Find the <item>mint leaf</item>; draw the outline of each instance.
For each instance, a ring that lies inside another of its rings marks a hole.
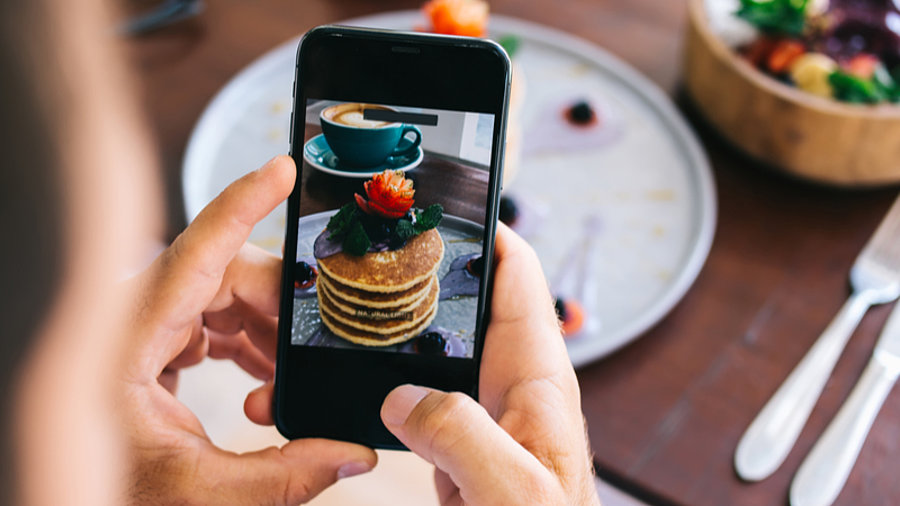
[[[358,209],[355,203],[348,203],[343,206],[336,214],[329,219],[326,229],[331,232],[328,239],[330,240],[347,232],[350,227],[356,220]]]
[[[443,213],[443,207],[439,204],[433,204],[422,211],[416,213],[416,223],[413,225],[417,234],[435,228],[441,221]]]
[[[342,249],[349,254],[356,256],[364,256],[371,246],[371,242],[362,225],[359,221],[355,221],[346,234],[342,243]]]
[[[417,234],[413,224],[409,221],[404,219],[399,219],[394,229],[394,235],[398,240],[397,242],[401,244],[405,243],[406,241]]]
[[[500,37],[497,41],[505,50],[511,59],[515,53],[516,53],[520,45],[520,39],[514,35],[505,35]]]

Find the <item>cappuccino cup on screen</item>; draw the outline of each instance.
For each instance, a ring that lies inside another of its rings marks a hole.
[[[421,142],[421,132],[417,127],[397,122],[378,121],[364,118],[366,109],[395,110],[386,106],[357,103],[343,103],[327,107],[320,112],[320,122],[325,139],[331,149],[338,159],[340,168],[355,169],[363,169],[377,167],[385,164],[392,165],[400,159],[416,153]]]

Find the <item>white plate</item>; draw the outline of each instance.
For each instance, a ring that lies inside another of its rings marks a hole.
[[[534,24],[496,15],[491,18],[490,32],[497,36],[515,34],[521,41],[514,59],[527,78],[527,90],[519,121],[527,138],[551,105],[571,96],[598,97],[614,117],[621,132],[615,139],[599,143],[596,149],[554,153],[545,151],[523,155],[518,175],[506,189],[545,217],[529,236],[550,280],[558,279],[581,247],[586,222],[600,222],[601,232],[595,237],[583,271],[593,280],[594,301],[587,310],[602,323],[596,331],[567,342],[572,362],[578,366],[606,355],[636,338],[665,316],[694,282],[711,247],[716,215],[715,191],[708,162],[694,135],[666,95],[638,72],[603,50],[583,40]],[[293,71],[299,37],[272,50],[236,75],[209,104],[194,129],[184,160],[183,185],[187,217],[192,218],[231,181],[254,169],[276,154],[287,153]],[[283,207],[256,226],[250,240],[271,251],[280,252],[285,223]],[[355,19],[344,24],[408,30],[424,22],[417,11],[402,11]]]

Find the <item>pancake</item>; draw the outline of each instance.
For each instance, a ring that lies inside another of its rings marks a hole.
[[[385,335],[365,331],[348,326],[334,320],[324,312],[320,312],[321,319],[328,329],[338,336],[356,344],[373,347],[378,346],[387,346],[404,342],[420,334],[430,325],[437,313],[437,306],[415,327],[404,331]]]
[[[333,305],[344,314],[354,315],[378,312],[387,314],[392,313],[403,313],[411,311],[418,305],[430,294],[431,290],[432,284],[438,283],[436,275],[427,280],[423,289],[410,301],[389,306],[373,307],[367,302],[359,303],[347,302],[334,292],[327,283],[320,283],[318,289],[322,291]],[[400,316],[386,316],[386,318],[396,318]],[[387,294],[377,294],[382,296]]]
[[[415,285],[410,289],[399,292],[388,293],[368,292],[340,284],[332,279],[323,271],[318,278],[319,285],[324,286],[332,296],[332,301],[378,309],[394,308],[415,303],[427,294],[431,281],[430,277]]]
[[[317,260],[319,268],[332,280],[346,286],[370,292],[393,293],[407,290],[426,280],[436,272],[443,258],[444,248],[441,236],[435,227],[412,238],[401,249],[378,252],[370,252],[360,257],[341,252]]]
[[[434,312],[437,305],[439,290],[439,284],[434,280],[427,296],[410,310],[397,315],[392,315],[390,311],[365,309],[355,313],[344,313],[330,299],[326,290],[321,290],[317,292],[320,314],[327,315],[332,322],[337,322],[347,327],[366,332],[381,335],[389,335],[415,328],[430,314]]]

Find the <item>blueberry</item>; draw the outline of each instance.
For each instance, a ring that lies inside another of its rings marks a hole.
[[[414,347],[420,354],[431,355],[446,355],[447,340],[438,332],[431,331],[423,334],[418,337]]]
[[[580,101],[571,106],[568,112],[569,118],[573,123],[581,125],[587,124],[593,121],[595,114],[589,103],[585,101]]]
[[[484,270],[484,260],[482,256],[478,256],[469,260],[466,264],[466,269],[468,273],[475,277],[481,277]]]
[[[508,226],[512,226],[518,218],[520,213],[515,200],[508,196],[502,196],[499,203],[499,219]]]

